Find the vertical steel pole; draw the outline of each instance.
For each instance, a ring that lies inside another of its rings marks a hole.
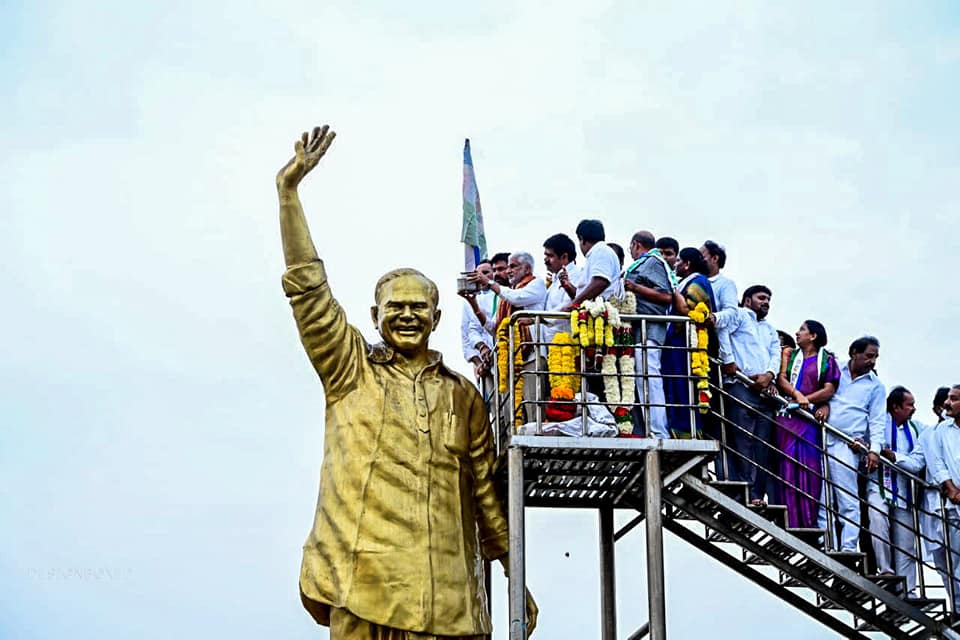
[[[730,480],[728,448],[726,436],[728,424],[726,423],[725,398],[726,391],[723,384],[723,374],[718,371],[718,378],[719,386],[718,388],[719,398],[720,418],[719,423],[721,446],[721,460],[723,476],[723,480]]]
[[[641,349],[640,353],[642,357],[642,384],[643,398],[642,413],[644,418],[646,437],[653,437],[651,429],[651,413],[649,389],[649,384],[646,339],[647,341],[647,322],[645,318],[641,320],[640,345]]]
[[[587,365],[586,361],[587,353],[586,349],[582,347],[582,343],[579,343],[575,346],[579,349],[580,355],[581,391],[580,392],[581,414],[581,436],[587,436],[588,432],[588,422],[589,408],[586,396],[588,392]]]
[[[541,436],[544,417],[542,401],[546,395],[542,387],[541,360],[541,350],[544,348],[539,344],[541,340],[541,317],[538,315],[534,317],[534,332],[532,338],[533,342],[535,378],[535,391],[536,397],[535,401],[536,419],[536,434]]]
[[[946,501],[941,494],[940,514],[943,533],[943,541],[945,549],[945,556],[946,572],[948,576],[947,592],[950,602],[950,609],[955,615],[958,613],[956,605],[956,583],[954,579],[954,560],[950,542],[951,538],[951,532],[949,526],[949,519],[947,515],[947,508]]]
[[[650,636],[651,640],[666,640],[665,597],[661,492],[662,484],[660,469],[659,451],[655,449],[646,453],[646,502],[647,569],[649,622],[651,632]]]
[[[823,449],[822,477],[822,485],[821,494],[824,504],[823,508],[826,513],[824,547],[824,551],[832,551],[836,549],[838,541],[835,530],[836,524],[833,506],[834,496],[832,483],[830,479],[831,475],[829,471],[830,457],[828,450],[828,435],[825,427],[822,427],[821,445]]]
[[[617,640],[616,609],[615,552],[613,508],[604,506],[599,509],[599,533],[601,596],[601,619],[602,623],[601,640]]]
[[[926,598],[926,586],[925,582],[923,557],[921,545],[921,539],[922,535],[919,526],[919,512],[922,507],[924,495],[922,487],[918,497],[917,486],[911,478],[908,482],[910,489],[909,495],[913,496],[911,512],[913,520],[914,544],[913,552],[915,553],[914,563],[916,567],[917,577],[917,586],[919,590],[920,597]]]
[[[521,348],[515,344],[514,325],[512,317],[508,327],[508,348],[509,352],[508,367],[508,390],[510,406],[510,434],[516,433],[515,427],[517,423],[517,409],[519,400],[520,411],[523,411],[522,398],[516,399],[516,376],[522,375],[522,369],[520,373],[515,370],[515,349]]]
[[[508,584],[509,598],[510,640],[526,640],[525,598],[525,545],[524,522],[523,467],[523,452],[520,447],[512,446],[508,448],[508,509],[509,531],[509,575]]]
[[[692,366],[692,357],[696,349],[697,342],[691,345],[691,330],[696,331],[695,325],[689,319],[682,324],[685,335],[685,349],[684,354],[686,361],[688,392],[688,398],[690,405],[690,420],[691,438],[696,439],[700,437],[696,426],[697,424],[699,390],[693,377]]]

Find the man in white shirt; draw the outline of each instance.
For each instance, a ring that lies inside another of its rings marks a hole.
[[[726,414],[732,424],[726,426],[727,442],[736,453],[728,456],[729,480],[748,482],[750,502],[756,506],[764,506],[764,496],[769,493],[768,471],[773,438],[773,420],[765,406],[762,395],[770,386],[780,369],[781,351],[777,334],[762,326],[769,311],[771,295],[770,289],[763,285],[755,285],[744,291],[743,306],[722,310],[711,316],[717,331],[721,354],[728,354],[722,362],[725,389],[731,397],[725,404]],[[754,381],[750,386],[738,381],[734,375],[739,371]]]
[[[605,242],[605,232],[602,222],[598,220],[583,220],[577,225],[576,232],[581,250],[586,260],[580,281],[577,284],[577,295],[563,310],[568,311],[586,300],[591,300],[599,296],[606,300],[616,292],[620,273],[620,264],[617,255]]]
[[[737,288],[735,283],[729,278],[719,273],[725,267],[727,256],[725,248],[721,245],[712,240],[707,240],[700,249],[702,255],[707,263],[709,271],[709,276],[717,306],[718,311],[735,308],[738,306]]]
[[[945,534],[945,543],[951,555],[953,574],[953,594],[955,605],[954,611],[960,610],[960,425],[960,385],[954,385],[950,390],[943,406],[946,420],[937,427],[937,446],[928,460],[928,480],[940,486],[941,492],[949,502],[946,507],[947,521],[947,530]]]
[[[511,287],[506,287],[478,272],[469,275],[470,281],[479,283],[482,287],[487,286],[501,298],[496,317],[486,319],[485,327],[491,335],[495,335],[500,322],[517,310],[542,310],[546,297],[546,287],[543,280],[533,276],[534,260],[531,254],[524,252],[510,254],[507,267],[507,272]],[[537,371],[546,372],[545,362],[528,331],[533,320],[526,319],[520,323],[524,326],[522,342],[529,343],[523,347],[524,366],[521,374],[524,380],[523,389],[524,413],[526,422],[536,421],[537,411],[537,402],[544,399],[548,381],[541,379],[539,397],[537,391]],[[508,375],[506,371],[498,371],[498,376]]]
[[[926,472],[926,480],[933,488],[923,489],[919,517],[920,532],[924,560],[932,560],[940,575],[944,585],[948,584],[949,574],[947,570],[946,553],[940,509],[941,505],[941,496],[933,480],[934,458],[942,457],[939,430],[950,427],[951,423],[950,418],[938,424],[921,427],[913,449],[908,453],[894,452],[888,447],[881,452],[882,456],[894,462],[900,467],[909,472],[915,474]],[[941,409],[946,398],[945,394],[939,402]],[[956,602],[960,606],[960,597]]]
[[[559,233],[548,238],[543,242],[544,254],[544,263],[549,274],[544,309],[548,311],[561,311],[576,297],[577,289],[575,283],[581,279],[581,269],[576,263],[576,244],[565,234]],[[547,354],[547,348],[557,333],[571,331],[568,313],[561,319],[542,319],[540,330],[541,340],[543,344],[542,353]]]
[[[869,509],[869,527],[878,573],[905,576],[907,593],[911,595],[916,586],[915,534],[913,519],[914,497],[916,493],[909,478],[885,465],[880,465],[876,478],[871,478],[867,490]],[[911,420],[916,410],[915,398],[905,387],[897,386],[891,390],[886,400],[887,412],[884,441],[884,450],[897,455],[909,456],[917,446],[921,427]]]
[[[882,448],[886,418],[885,387],[873,371],[879,355],[879,341],[873,336],[865,336],[854,341],[849,348],[849,361],[841,367],[840,383],[825,412],[830,424],[849,438],[859,441],[861,445],[852,447],[844,440],[828,432],[826,436],[826,452],[828,460],[828,477],[837,488],[832,491],[834,509],[839,517],[839,540],[834,540],[834,549],[847,552],[857,551],[861,517],[857,479],[859,459],[863,448],[869,449],[864,465],[870,474],[879,467],[879,453]],[[821,508],[818,520],[820,528],[826,528],[827,520],[826,503]]]
[[[484,327],[479,317],[495,317],[499,298],[494,292],[487,288],[475,293],[458,292],[465,299],[461,323],[462,352],[465,359],[473,365],[475,378],[478,382],[482,381],[481,390],[486,401],[492,391],[492,378],[491,374],[492,362],[493,337]],[[492,279],[493,271],[490,260],[484,259],[477,266],[477,271]]]

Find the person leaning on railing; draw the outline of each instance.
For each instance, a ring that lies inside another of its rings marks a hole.
[[[624,271],[624,290],[636,295],[636,313],[644,315],[665,316],[673,299],[673,287],[670,277],[670,267],[658,253],[654,253],[655,239],[649,231],[636,232],[631,241],[630,250],[633,261]],[[649,423],[645,427],[647,436],[659,438],[669,438],[667,415],[664,405],[664,389],[661,374],[661,347],[666,335],[667,327],[665,322],[648,321],[634,326],[634,339],[638,346],[635,362],[637,397],[640,403],[648,406]]]
[[[913,514],[915,493],[910,479],[903,474],[892,470],[886,464],[877,469],[877,481],[869,483],[867,494],[869,508],[869,527],[872,545],[875,553],[878,573],[905,576],[908,595],[916,588],[916,562],[912,556],[915,545],[915,536]],[[922,427],[911,419],[916,411],[914,396],[905,387],[897,386],[890,391],[886,401],[888,418],[884,437],[884,451],[909,454],[915,449]]]
[[[782,453],[779,476],[783,482],[782,495],[787,511],[788,526],[796,528],[812,528],[816,526],[822,485],[822,457],[820,446],[822,439],[822,427],[794,414],[778,416],[775,439],[778,450]],[[777,380],[779,390],[786,398],[792,398],[799,408],[813,412],[822,423],[826,413],[826,407],[839,386],[840,370],[834,356],[825,349],[828,339],[824,326],[816,320],[806,320],[796,333],[796,349],[783,349],[780,369]]]
[[[691,353],[687,352],[688,327],[687,323],[673,323],[668,326],[662,354],[661,371],[663,375],[664,394],[667,406],[667,422],[674,437],[690,437],[692,433],[700,433],[701,414],[697,410],[693,415],[695,429],[691,429],[691,411],[688,407],[697,403],[696,399],[691,398],[689,375]],[[674,294],[673,315],[685,316],[701,302],[706,304],[711,313],[716,312],[716,305],[706,263],[701,254],[696,248],[688,247],[681,250],[676,261],[676,273],[681,279]]]
[[[721,310],[709,317],[717,330],[725,389],[733,400],[726,404],[726,415],[730,423],[727,430],[734,454],[729,456],[730,480],[748,482],[751,504],[758,507],[765,506],[764,496],[771,492],[768,477],[771,444],[771,421],[767,413],[767,405],[762,395],[767,391],[780,367],[781,350],[775,330],[768,326],[761,326],[769,310],[771,295],[770,289],[763,285],[754,285],[744,291],[741,307]],[[736,377],[738,371],[752,379],[748,386]]]
[[[865,463],[867,472],[874,472],[879,466],[879,453],[882,449],[886,411],[884,386],[873,371],[879,354],[879,341],[870,335],[854,340],[849,349],[849,361],[842,366],[839,386],[828,407],[819,414],[844,435],[854,440],[852,444],[828,431],[826,437],[827,475],[830,479],[834,505],[840,517],[839,545],[834,547],[842,551],[856,551],[860,532],[860,503],[858,499],[857,469],[862,448],[867,447],[869,451]],[[818,519],[818,527],[826,529],[828,515],[823,501]]]
[[[946,563],[952,568],[955,611],[960,610],[960,424],[960,385],[955,385],[950,390],[944,404],[944,413],[947,420],[939,425],[934,440],[935,444],[927,461],[928,467],[928,479],[940,487],[941,492],[948,501],[946,508],[946,520],[947,528],[944,534],[945,546],[951,556]]]
[[[930,484],[922,490],[920,503],[914,507],[919,510],[918,519],[924,560],[932,560],[945,585],[948,585],[949,568],[947,564],[941,513],[941,496],[935,484]],[[909,473],[916,474],[926,473],[926,480],[932,481],[934,463],[932,459],[942,457],[939,433],[941,429],[950,427],[949,420],[921,428],[911,451],[894,451],[889,447],[883,448],[881,455]],[[960,604],[955,598],[955,611]],[[941,408],[944,400],[940,400]]]

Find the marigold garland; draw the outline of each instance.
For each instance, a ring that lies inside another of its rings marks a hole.
[[[558,332],[554,337],[548,349],[548,365],[551,399],[558,400],[573,400],[576,392],[580,385],[580,377],[577,373],[575,342],[571,335],[565,332]]]
[[[698,302],[695,308],[687,314],[695,325],[696,349],[691,354],[691,373],[698,378],[696,385],[697,391],[697,402],[700,413],[705,414],[709,412],[712,395],[710,391],[708,378],[709,370],[709,359],[707,353],[709,338],[705,323],[710,314],[709,307],[703,302]]]
[[[513,328],[514,338],[514,375],[515,379],[514,398],[514,424],[519,427],[523,422],[521,407],[524,379],[521,373],[524,364],[523,359],[523,350],[521,346],[522,338],[519,324],[515,324]],[[501,393],[506,393],[508,380],[508,366],[510,354],[509,336],[510,326],[510,318],[504,318],[497,330],[498,368],[498,386]]]

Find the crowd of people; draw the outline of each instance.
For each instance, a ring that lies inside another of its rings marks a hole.
[[[908,594],[916,589],[916,547],[935,565],[946,585],[951,572],[960,580],[960,398],[960,385],[940,388],[932,404],[936,420],[928,425],[914,419],[917,399],[903,385],[887,390],[875,372],[880,342],[868,335],[852,341],[842,362],[828,348],[827,330],[821,322],[807,318],[793,334],[775,329],[767,319],[773,292],[763,284],[748,286],[739,296],[737,284],[722,273],[727,259],[725,247],[709,239],[698,247],[681,247],[676,239],[639,231],[629,240],[629,264],[622,248],[607,241],[600,220],[582,220],[575,229],[577,242],[560,232],[542,242],[547,278],[536,277],[534,256],[524,251],[498,253],[480,263],[469,279],[480,291],[460,292],[466,301],[461,325],[464,355],[484,389],[493,389],[498,374],[494,355],[496,328],[517,309],[568,313],[538,321],[539,335],[524,338],[541,346],[524,352],[519,376],[535,377],[545,370],[547,349],[558,333],[571,331],[568,312],[593,299],[623,298],[629,292],[636,298],[636,313],[649,317],[643,328],[635,327],[637,399],[631,437],[689,437],[699,432],[727,443],[726,455],[715,465],[718,478],[747,483],[751,505],[762,510],[768,504],[786,505],[789,528],[826,530],[829,510],[834,538],[825,544],[836,551],[866,551],[877,573],[904,575]],[[724,411],[691,412],[689,347],[686,329],[677,322],[656,322],[656,316],[686,316],[701,303],[709,310],[711,381],[725,396]],[[536,422],[547,385],[523,384],[523,409],[526,422]],[[933,488],[918,491],[908,474],[923,474]],[[600,375],[587,379],[602,399]],[[946,502],[946,532],[942,527],[941,496]],[[960,586],[956,587],[955,610],[960,610]],[[919,544],[913,516],[919,511]]]

